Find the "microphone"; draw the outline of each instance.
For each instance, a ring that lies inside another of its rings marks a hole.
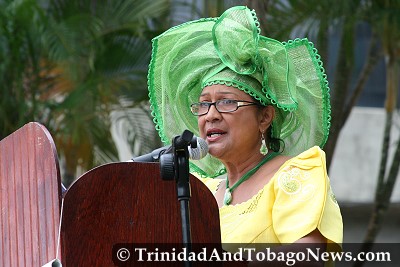
[[[138,162],[158,162],[160,158],[163,154],[171,153],[172,149],[171,145],[167,146],[165,146],[154,150],[151,152],[147,154],[136,157],[129,161]],[[189,158],[193,160],[198,160],[202,158],[207,155],[208,151],[208,146],[205,140],[201,138],[197,137],[193,137],[196,138],[197,146],[196,148],[192,148],[191,145],[188,146]]]
[[[196,136],[197,146],[196,148],[192,148],[191,146],[188,147],[189,157],[190,159],[195,160],[199,160],[206,156],[208,152],[208,146],[207,142],[204,139],[197,137]]]

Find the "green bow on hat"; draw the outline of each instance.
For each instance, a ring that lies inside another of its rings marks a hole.
[[[255,12],[241,5],[227,10],[218,18],[202,19],[185,23],[172,28],[153,39],[152,59],[150,63],[148,79],[150,101],[155,124],[163,142],[169,144],[172,138],[187,129],[198,135],[197,117],[190,113],[190,104],[197,102],[203,87],[214,84],[222,84],[235,87],[247,93],[264,105],[273,105],[277,111],[272,126],[272,137],[280,139],[285,142],[285,149],[282,154],[294,156],[315,145],[323,147],[329,134],[330,118],[329,88],[319,55],[307,39],[298,39],[284,43],[260,35],[259,25]],[[227,172],[219,160],[207,154],[205,158],[190,163],[191,170],[207,177],[215,177]]]
[[[266,96],[272,102],[278,104],[281,108],[293,110],[297,108],[297,104],[293,96],[296,87],[294,83],[289,84],[293,79],[294,74],[290,71],[287,51],[284,45],[280,42],[260,35],[257,19],[255,13],[244,7],[238,7],[224,13],[216,22],[213,28],[212,32],[215,49],[223,64],[231,70],[238,74],[249,75],[257,80],[262,87],[262,92],[260,96],[262,102],[267,103]]]

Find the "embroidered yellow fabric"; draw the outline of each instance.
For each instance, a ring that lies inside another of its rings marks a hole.
[[[325,154],[319,147],[315,146],[284,163],[271,180],[255,195],[247,201],[236,205],[224,206],[220,208],[221,238],[223,244],[241,243],[241,245],[263,243],[292,243],[316,229],[320,231],[323,236],[327,238],[328,243],[335,243],[341,246],[343,233],[343,225],[340,210],[331,188],[329,178],[326,171]],[[209,178],[200,178],[214,194],[221,180]],[[228,246],[223,249],[230,251]]]

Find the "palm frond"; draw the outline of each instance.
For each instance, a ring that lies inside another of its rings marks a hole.
[[[150,112],[149,104],[146,102],[141,103],[141,104],[118,110],[114,110],[111,114],[112,127],[115,139],[120,140],[120,146],[125,146],[125,152],[129,147],[130,156],[138,156],[150,152],[161,145],[161,141],[155,129]],[[126,105],[132,102],[129,100],[120,99]]]

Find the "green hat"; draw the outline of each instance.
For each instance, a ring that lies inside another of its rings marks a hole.
[[[190,111],[190,104],[197,102],[203,88],[212,84],[223,84],[235,87],[247,93],[264,105],[273,105],[276,111],[272,126],[271,137],[281,139],[285,144],[282,154],[294,156],[316,145],[322,148],[328,138],[330,123],[330,108],[328,83],[322,63],[313,44],[306,39],[295,39],[284,43],[260,35],[259,25],[255,12],[243,6],[237,6],[227,10],[218,18],[207,18],[188,22],[172,28],[153,39],[152,59],[149,66],[148,81],[150,101],[156,127],[163,142],[167,144],[171,143],[172,138],[180,134],[186,129],[192,131],[195,135],[199,135],[197,119]],[[207,177],[216,177],[226,172],[222,162],[208,154],[204,159],[189,162],[191,170]]]

